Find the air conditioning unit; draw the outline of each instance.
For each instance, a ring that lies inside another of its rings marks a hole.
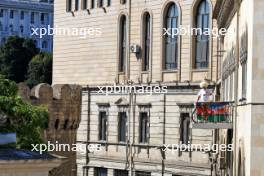
[[[140,46],[136,44],[131,44],[130,49],[131,52],[134,53],[139,53],[140,51]]]

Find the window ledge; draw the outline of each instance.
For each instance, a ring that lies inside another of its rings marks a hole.
[[[162,70],[162,73],[177,73],[178,71],[178,69],[174,70]]]
[[[193,69],[190,71],[195,72],[208,72],[210,70],[207,68],[205,69]]]

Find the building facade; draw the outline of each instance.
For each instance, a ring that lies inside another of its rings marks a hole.
[[[44,51],[52,52],[53,44],[53,39],[52,35],[47,34],[41,37],[38,35],[32,35],[34,31],[40,28],[48,28],[48,26],[53,27],[53,0],[1,0],[0,5],[0,44],[4,44],[9,36],[16,36],[28,38],[32,38],[34,41],[37,47]]]
[[[208,0],[148,0],[144,1],[136,0],[119,1],[103,0],[69,0],[65,1],[56,1],[54,5],[54,21],[56,26],[79,31],[87,30],[91,32],[85,36],[83,34],[77,35],[54,35],[53,84],[79,84],[83,86],[81,121],[77,134],[77,142],[88,144],[101,144],[101,151],[93,152],[77,152],[77,175],[115,176],[132,175],[138,176],[163,175],[168,176],[191,175],[212,175],[212,156],[210,152],[206,153],[198,150],[185,152],[165,150],[163,146],[175,144],[213,144],[213,130],[202,128],[191,128],[191,120],[193,105],[196,100],[200,82],[206,77],[213,85],[218,80],[217,39],[212,36],[199,34],[193,35],[181,35],[173,36],[165,32],[169,29],[177,29],[181,26],[202,29],[207,28],[212,29],[218,26],[213,18],[213,10],[216,2]],[[132,91],[123,92],[123,91],[112,92],[107,95],[101,92],[110,89],[118,89],[123,86],[133,86]],[[144,91],[140,93],[139,89],[158,90],[155,92]],[[165,86],[166,92],[161,91]]]
[[[215,8],[214,16],[217,20],[218,28],[227,28],[227,34],[219,38],[219,46],[218,50],[220,67],[223,69],[218,73],[222,75],[219,81],[222,94],[221,99],[225,101],[234,101],[234,110],[233,129],[219,131],[218,140],[219,143],[234,143],[234,149],[232,153],[222,153],[220,157],[225,158],[219,161],[219,174],[224,175],[253,176],[264,176],[263,163],[264,148],[263,141],[263,106],[264,98],[262,92],[264,84],[262,49],[264,44],[263,39],[263,20],[264,14],[263,12],[264,2],[257,0],[231,0],[229,1],[218,1]]]

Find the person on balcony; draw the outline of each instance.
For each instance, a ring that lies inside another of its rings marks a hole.
[[[197,102],[210,102],[212,98],[211,99],[212,95],[212,91],[208,89],[208,85],[209,85],[207,81],[205,80],[200,83],[200,88],[201,88],[198,94],[198,97]]]

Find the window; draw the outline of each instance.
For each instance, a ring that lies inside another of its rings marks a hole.
[[[136,176],[151,176],[151,173],[150,172],[136,171]]]
[[[242,71],[242,100],[246,100],[247,92],[247,61],[248,53],[247,55],[248,45],[248,33],[246,29],[245,33],[244,31],[241,38],[240,51],[240,60]]]
[[[95,0],[91,0],[91,9],[95,8],[95,2],[96,4]]]
[[[122,4],[125,4],[126,2],[126,0],[120,0],[121,5]]]
[[[22,25],[20,25],[20,33],[23,34],[24,30],[24,26]]]
[[[149,129],[148,116],[147,112],[142,112],[140,113],[140,117],[139,121],[140,119],[139,129],[140,127],[139,132],[139,142],[142,143],[148,143],[148,137]]]
[[[41,13],[41,24],[43,25],[45,22],[45,14],[43,13]]]
[[[246,99],[247,93],[247,62],[243,62],[245,63],[242,63],[241,68],[242,66],[242,98]]]
[[[99,114],[99,140],[106,141],[107,131],[107,115],[105,111],[100,111]]]
[[[0,17],[3,17],[4,15],[4,10],[2,9],[0,9]]]
[[[180,134],[180,140],[182,143],[183,144],[188,144],[189,140],[190,132],[190,127],[189,129],[190,124],[190,120],[189,113],[181,113],[180,117],[181,115]]]
[[[9,28],[10,32],[13,32],[14,31],[12,23],[11,25],[10,23]]]
[[[143,17],[144,18],[143,21],[143,60],[142,58],[143,64],[143,71],[148,71],[149,69],[150,52],[150,42],[151,32],[150,15],[148,12],[146,12]]]
[[[124,170],[114,170],[114,176],[128,176],[128,171]]]
[[[127,42],[126,21],[126,17],[123,15],[120,20],[120,31],[119,48],[119,72],[123,72],[125,71],[126,63],[125,64],[126,60],[126,53],[127,47],[126,49]]]
[[[111,6],[111,0],[107,0],[107,6]]]
[[[178,36],[170,35],[166,33],[166,34],[164,37],[165,53],[164,57],[165,57],[164,69],[167,70],[177,69],[178,65],[177,63],[178,61]],[[179,17],[178,9],[175,3],[172,3],[168,8],[166,15],[164,20],[165,24],[164,28],[168,30],[168,29],[172,30],[173,29],[178,28],[178,15]]]
[[[87,0],[82,0],[82,10],[86,10],[87,8]]]
[[[199,5],[197,9],[196,17],[195,26],[198,30],[198,31],[195,35],[195,57],[194,68],[198,69],[202,68],[206,68],[208,67],[209,59],[209,35],[204,35],[205,32],[208,31],[209,27],[210,12],[209,5],[207,1],[208,0],[202,0]]]
[[[34,24],[34,12],[31,12],[31,15],[30,20],[31,24]]]
[[[43,49],[47,49],[48,47],[47,41],[43,41],[42,43],[42,47]]]
[[[79,9],[79,0],[75,0],[75,11],[78,11]]]
[[[14,17],[14,10],[10,10],[10,19],[13,19]]]
[[[98,7],[103,7],[104,3],[103,5],[104,1],[105,0],[98,0]]]
[[[21,11],[20,14],[20,19],[23,20],[24,18],[24,11]]]
[[[126,112],[119,112],[118,119],[119,117],[118,121],[119,125],[118,123],[118,141],[121,142],[126,142],[126,125],[127,117]]]
[[[0,31],[3,31],[3,26],[1,20],[0,23]]]
[[[95,169],[94,172],[94,176],[107,176],[107,169],[105,168],[93,168]]]
[[[72,10],[72,0],[66,0],[66,12],[71,12]]]
[[[230,75],[230,81],[229,79],[230,83],[229,94],[229,101],[232,101],[233,99],[233,94],[234,86],[233,81],[234,75],[232,72]]]

